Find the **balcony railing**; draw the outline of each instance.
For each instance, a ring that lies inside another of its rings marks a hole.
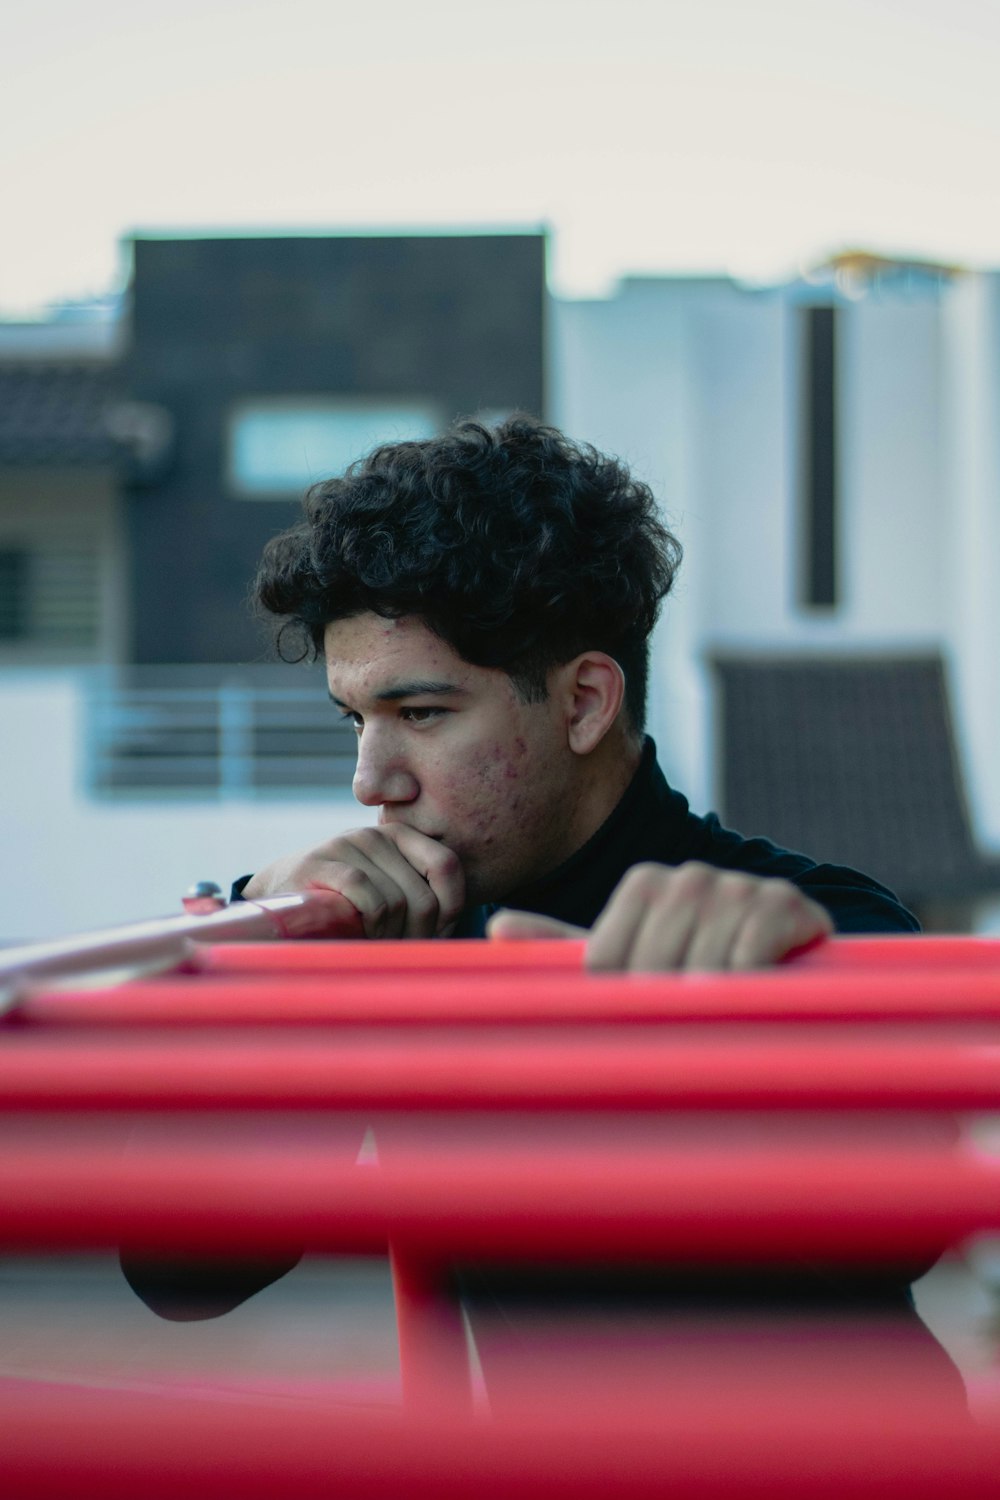
[[[309,672],[297,683],[287,681],[293,669],[205,667],[135,668],[126,676],[94,678],[87,697],[86,752],[88,790],[99,797],[156,795],[243,799],[292,793],[314,794],[351,784],[355,760],[354,728],[340,721],[327,698],[320,673]]]

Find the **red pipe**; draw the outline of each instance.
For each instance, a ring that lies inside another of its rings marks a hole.
[[[921,975],[895,968],[859,974],[846,983],[842,972],[789,967],[743,974],[588,975],[552,972],[531,978],[486,972],[470,983],[468,975],[347,973],[335,976],[281,974],[226,977],[203,975],[149,979],[106,989],[55,990],[27,996],[11,1015],[22,1021],[80,1025],[136,1024],[423,1024],[680,1021],[933,1020],[1000,1019],[1000,972],[933,970]]]
[[[975,969],[996,971],[1000,966],[1000,939],[952,934],[893,934],[876,936],[840,936],[811,946],[790,960],[795,968],[850,970],[866,971],[889,968],[914,969],[923,972],[945,969],[953,971]]]
[[[447,1261],[431,1260],[409,1253],[405,1245],[390,1243],[389,1254],[396,1313],[403,1403],[409,1415],[431,1417],[446,1410],[456,1417],[472,1415],[471,1373],[462,1308],[449,1283]]]
[[[418,1422],[348,1410],[234,1398],[218,1402],[7,1381],[0,1388],[0,1463],[7,1493],[19,1500],[136,1500],[177,1500],[178,1495],[226,1500],[319,1500],[341,1495],[356,1500],[584,1500],[662,1500],[665,1494],[689,1500],[954,1500],[981,1500],[995,1492],[1000,1465],[1000,1434],[932,1414],[901,1378],[892,1395],[866,1389],[867,1411],[828,1374],[824,1403],[793,1385],[761,1401],[744,1381],[722,1379],[706,1400],[678,1395],[655,1406],[641,1392],[602,1381],[603,1399],[581,1400],[578,1391],[535,1390],[536,1413],[508,1422],[457,1422],[426,1415]]]
[[[279,948],[239,942],[206,946],[193,955],[189,966],[200,972],[237,973],[341,974],[361,971],[369,973],[471,974],[499,973],[581,972],[585,947],[584,941],[552,941],[536,940],[493,942],[476,939],[450,940],[364,941],[305,941]]]
[[[475,939],[448,941],[339,941],[334,947],[329,941],[300,941],[292,948],[236,942],[200,948],[190,963],[199,970],[217,973],[347,973],[362,970],[369,974],[418,972],[425,975],[463,972],[477,974],[504,972],[579,972],[583,967],[585,943],[581,941],[485,941]],[[1000,940],[982,937],[902,934],[883,936],[841,936],[811,946],[789,961],[794,968],[854,970],[891,969],[1000,971]]]
[[[247,1255],[299,1243],[329,1253],[384,1253],[388,1240],[426,1260],[493,1260],[786,1262],[801,1257],[882,1263],[938,1252],[980,1230],[1000,1229],[1000,1162],[897,1135],[868,1145],[871,1131],[862,1126],[831,1136],[796,1123],[793,1136],[699,1134],[618,1122],[552,1139],[534,1125],[522,1132],[463,1129],[462,1137],[408,1125],[376,1165],[350,1166],[335,1159],[315,1129],[303,1129],[298,1139],[265,1147],[234,1132],[225,1142],[198,1147],[165,1131],[162,1144],[123,1154],[121,1143],[80,1128],[19,1131],[0,1148],[0,1242],[7,1250],[78,1249],[127,1243],[166,1255],[178,1251]]]
[[[578,1028],[432,1032],[427,1031],[297,1032],[214,1034],[83,1034],[11,1029],[0,1047],[0,1111],[31,1111],[422,1110],[865,1109],[1000,1110],[1000,1030],[991,1043],[955,1042],[953,1032],[889,1036],[829,1027],[786,1030],[759,1028]]]

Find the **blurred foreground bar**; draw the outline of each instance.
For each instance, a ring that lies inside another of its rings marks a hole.
[[[907,1135],[899,1125],[881,1142],[878,1130],[808,1131],[801,1125],[757,1139],[740,1130],[705,1138],[623,1127],[602,1138],[568,1120],[553,1139],[535,1122],[514,1136],[504,1119],[495,1130],[468,1131],[453,1114],[440,1129],[407,1121],[391,1135],[378,1131],[378,1162],[339,1161],[306,1134],[262,1147],[234,1130],[226,1142],[163,1138],[123,1151],[121,1141],[88,1135],[78,1119],[19,1131],[0,1148],[0,1249],[95,1249],[124,1242],[153,1251],[249,1254],[299,1245],[332,1254],[384,1254],[389,1242],[442,1266],[455,1259],[533,1262],[789,1263],[799,1258],[881,1264],[935,1256],[980,1230],[1000,1230],[1000,1161]]]
[[[204,1399],[0,1381],[0,1474],[14,1496],[240,1496],[438,1497],[756,1497],[978,1498],[1000,1485],[1000,1436],[946,1415],[911,1365],[912,1343],[877,1300],[821,1322],[782,1307],[751,1321],[730,1315],[674,1327],[668,1349],[641,1323],[615,1343],[595,1338],[585,1310],[563,1326],[537,1324],[534,1351],[490,1421],[473,1418],[468,1340],[452,1285],[455,1265],[694,1268],[716,1277],[814,1264],[905,1283],[944,1249],[1000,1229],[1000,1159],[977,1145],[969,1113],[1000,1113],[1000,945],[976,939],[832,939],[777,970],[737,975],[599,975],[584,973],[580,944],[187,944],[170,974],[94,987],[59,949],[59,978],[24,965],[0,1037],[0,1250],[128,1248],[132,1257],[225,1264],[314,1252],[389,1255],[396,1298],[404,1413],[381,1419],[318,1397]]]
[[[832,1371],[821,1391],[768,1386],[749,1400],[745,1382],[721,1382],[715,1391],[655,1407],[639,1391],[609,1383],[603,1394],[525,1388],[536,1414],[501,1422],[461,1421],[428,1411],[419,1422],[261,1400],[204,1401],[4,1382],[0,1387],[0,1441],[8,1493],[27,1500],[70,1494],[83,1500],[177,1500],[178,1494],[228,1500],[323,1500],[339,1495],[364,1500],[602,1500],[661,1500],[665,1493],[697,1500],[979,1500],[995,1492],[1000,1465],[1000,1434],[932,1418],[916,1390],[899,1404],[869,1401],[866,1410]]]

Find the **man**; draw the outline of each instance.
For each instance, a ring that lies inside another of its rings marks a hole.
[[[741,969],[772,963],[833,931],[914,931],[917,923],[888,891],[863,875],[724,830],[714,816],[700,817],[666,784],[644,730],[650,632],[680,561],[680,546],[658,518],[653,495],[619,463],[523,415],[494,428],[465,421],[437,440],[386,445],[308,494],[303,521],[267,546],[255,589],[259,605],[282,622],[278,638],[285,654],[324,653],[331,700],[358,732],[355,797],[378,812],[378,822],[280,859],[236,883],[235,895],[253,898],[318,886],[337,891],[354,905],[368,938],[561,936],[587,930],[587,964],[600,970]],[[505,1351],[518,1314],[557,1306],[641,1313],[789,1307],[821,1314],[863,1307],[897,1319],[950,1392],[957,1376],[914,1315],[905,1273],[861,1278],[821,1267],[726,1278],[645,1270],[621,1279],[602,1272],[508,1274],[495,1267],[464,1267],[457,1283],[473,1316],[493,1399],[503,1387],[505,1355],[491,1333],[502,1327]],[[211,1315],[233,1306],[295,1263],[253,1267],[152,1266],[124,1255],[126,1273],[139,1294],[166,1316]],[[514,1374],[531,1353],[514,1344]]]
[[[355,797],[379,812],[378,827],[360,829],[270,864],[238,887],[249,899],[318,885],[339,891],[356,906],[368,937],[553,936],[588,928],[588,964],[607,969],[738,969],[768,964],[832,931],[915,931],[915,922],[885,889],[859,874],[727,832],[714,817],[694,817],[682,795],[669,789],[643,736],[650,633],[679,563],[680,547],[658,518],[652,493],[620,464],[525,416],[493,429],[465,421],[437,440],[387,445],[308,495],[304,522],[269,544],[256,584],[259,604],[282,621],[281,640],[325,655],[331,699],[358,730]]]

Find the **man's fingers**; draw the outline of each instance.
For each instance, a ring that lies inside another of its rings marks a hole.
[[[450,930],[465,905],[465,879],[461,864],[454,852],[438,841],[403,824],[389,824],[381,827],[378,832],[393,842],[407,863],[425,883],[433,896],[435,905],[432,935],[443,936]]]
[[[450,929],[464,902],[464,877],[456,855],[436,841],[402,825],[355,829],[311,850],[279,860],[256,874],[243,891],[248,900],[285,892],[322,888],[339,892],[356,907],[361,916],[367,938],[435,937]]]
[[[578,939],[587,937],[586,930],[546,916],[509,909],[497,911],[489,920],[486,927],[486,936],[493,940]]]
[[[386,873],[364,862],[326,862],[318,869],[314,885],[333,890],[342,895],[355,906],[361,916],[365,937],[402,937],[406,905],[404,892]]]
[[[623,877],[594,927],[587,947],[586,966],[595,970],[667,970],[681,968],[698,922],[700,910],[708,891],[708,878],[714,872],[693,862],[678,871],[651,864],[636,865]]]
[[[593,969],[643,971],[748,969],[772,963],[834,930],[828,914],[793,884],[691,862],[675,868],[651,864],[634,867],[619,884],[592,931],[587,948],[587,966]]]
[[[745,928],[765,883],[743,874],[730,872],[712,872],[715,877],[700,913],[700,919],[685,956],[683,968],[693,971],[725,970],[733,967],[734,948]],[[764,961],[754,958],[753,963]]]
[[[761,882],[764,888],[746,917],[733,943],[729,966],[734,969],[746,969],[772,963],[822,937],[831,935],[834,930],[833,922],[826,910],[806,897],[793,884],[780,880]]]
[[[423,876],[409,861],[396,840],[380,828],[368,827],[350,834],[351,858],[376,888],[386,892],[387,906],[384,922],[369,936],[418,938],[435,936],[438,927],[439,909],[436,894]]]

